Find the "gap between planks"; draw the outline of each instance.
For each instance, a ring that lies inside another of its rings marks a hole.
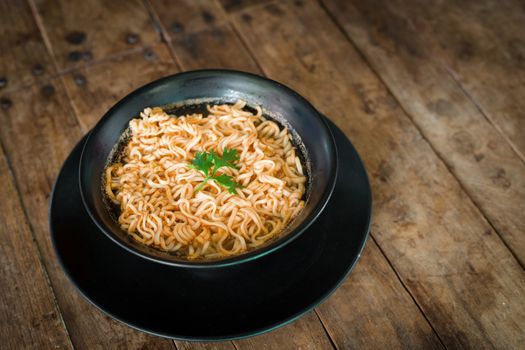
[[[475,107],[479,112],[488,122],[503,138],[521,161],[525,164],[525,155],[521,153],[505,132],[496,124],[494,122],[484,110],[481,106],[471,95],[464,87],[458,78],[456,73],[446,65],[440,58],[437,62],[438,62],[456,83],[461,90],[469,100],[473,103]]]
[[[157,31],[158,28],[161,41],[166,45],[167,45],[168,51],[172,59],[179,71],[182,71],[182,65],[177,56],[174,49],[173,49],[170,37],[162,24],[159,16],[152,5],[149,0],[143,0],[143,3],[154,26]]]
[[[329,340],[332,347],[337,350],[339,349],[335,342],[332,338],[332,336],[323,322],[320,316],[317,311],[317,308],[313,308],[315,309],[313,310],[323,329],[326,335]],[[349,277],[348,274],[347,277]],[[335,293],[335,290],[334,291]]]
[[[417,130],[422,138],[429,146],[440,161],[454,178],[463,192],[478,210],[489,225],[496,233],[502,243],[507,249],[521,268],[525,271],[525,267],[520,261],[513,250],[503,238],[501,234],[485,213],[472,197],[470,193],[448,165],[429,139],[425,135],[419,126],[414,122],[412,114],[407,111],[404,106],[381,76],[358,46],[347,33],[330,11],[326,7],[323,1],[318,0],[319,5],[336,26],[341,33],[366,63],[373,73],[379,80],[388,92],[394,99],[403,112],[409,119],[412,124]],[[501,133],[484,113],[478,105],[465,90],[450,70],[440,62],[438,62],[452,77],[456,83],[465,94],[469,100],[471,100],[483,116],[489,121],[490,125],[496,129],[505,139],[512,148],[518,157],[523,161],[518,152],[512,146],[508,139]],[[386,256],[378,243],[378,245],[384,256]],[[403,286],[406,288],[403,282]],[[414,297],[410,294],[412,298]]]
[[[384,256],[388,264],[394,272],[394,273],[398,280],[412,300],[431,328],[441,344],[444,349],[448,349],[447,348],[441,337],[435,328],[426,315],[414,296],[412,294],[402,278],[398,272],[395,268],[393,264],[377,241],[370,232],[370,238],[374,241],[382,255]]]
[[[44,43],[44,44],[52,59],[52,61],[55,67],[56,72],[59,72],[59,69],[52,46],[46,31],[42,20],[38,13],[38,11],[35,5],[33,0],[27,0],[27,3],[30,9],[33,18]]]
[[[29,229],[33,243],[35,246],[37,254],[37,258],[42,268],[42,272],[46,283],[49,288],[53,303],[58,313],[60,323],[63,327],[68,339],[71,349],[75,349],[68,329],[63,317],[61,308],[58,303],[54,288],[50,280],[49,276],[42,254],[42,252],[37,241],[34,233],[34,229],[29,219],[26,207],[23,204],[22,197],[18,180],[14,174],[12,163],[10,158],[4,146],[2,139],[0,137],[0,151],[4,156],[6,162],[8,174],[13,183],[23,216],[23,220]]]
[[[51,283],[47,269],[42,256],[42,252],[36,239],[34,232],[34,228],[28,218],[28,214],[25,205],[21,205],[22,211],[24,216],[24,220],[29,228],[34,244],[35,244],[38,257],[37,257],[42,267],[44,278],[51,291],[51,294],[53,298],[53,302],[59,314],[60,321],[63,326],[72,348],[74,348],[70,334],[62,315],[62,311],[58,303],[54,289]],[[56,71],[58,72],[58,67],[48,38],[43,28],[43,23],[38,15],[34,4],[32,0],[27,0],[29,8],[44,42],[46,48],[50,54]],[[5,148],[1,139],[0,140],[0,147],[5,156],[7,166],[15,188],[17,195],[20,199],[20,203],[24,203],[21,199],[22,197],[18,180],[14,175],[11,159],[6,151],[5,153]],[[31,84],[19,86],[15,91],[26,88],[35,84],[35,81]],[[52,75],[49,80],[53,78]]]
[[[167,40],[166,34],[163,30],[158,14],[155,12],[153,7],[148,0],[142,0],[142,2],[148,14],[155,30],[159,37],[159,41],[166,44]]]

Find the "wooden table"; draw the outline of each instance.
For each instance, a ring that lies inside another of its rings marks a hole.
[[[339,0],[305,1],[203,0],[199,1],[137,0],[4,0],[0,2],[0,312],[0,347],[4,349],[39,348],[233,349],[416,348],[523,348],[525,339],[525,8],[520,0],[486,1],[382,1]],[[159,338],[142,333],[110,319],[85,301],[62,273],[52,249],[48,225],[48,197],[61,164],[74,145],[116,101],[140,85],[175,72],[208,67],[232,68],[265,75],[295,88],[338,125],[354,143],[366,163],[374,193],[372,235],[352,276],[327,301],[294,323],[270,333],[238,341],[217,343],[189,343]]]

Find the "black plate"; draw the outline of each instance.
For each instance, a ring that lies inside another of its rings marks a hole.
[[[55,185],[51,201],[50,224],[54,246],[60,262],[66,273],[84,297],[104,312],[134,328],[161,336],[190,340],[225,340],[255,335],[289,323],[316,306],[332,293],[346,277],[358,259],[368,236],[371,210],[371,192],[365,169],[356,151],[348,139],[334,124],[329,123],[337,143],[339,171],[336,187],[330,201],[315,223],[297,239],[282,249],[256,260],[239,265],[205,270],[179,268],[152,262],[127,252],[98,230],[83,208],[78,185],[78,165],[83,139],[75,148],[65,162]]]

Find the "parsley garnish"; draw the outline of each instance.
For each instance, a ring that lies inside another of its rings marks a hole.
[[[225,174],[216,175],[217,170],[222,167],[227,167],[237,169],[237,168],[234,162],[238,160],[237,150],[225,148],[221,157],[215,151],[207,152],[197,152],[195,157],[190,166],[192,168],[203,172],[206,177],[202,183],[196,188],[195,192],[200,191],[205,184],[210,180],[214,180],[219,184],[227,188],[230,193],[235,194],[236,192],[236,188],[241,188],[242,186],[233,180],[233,177]]]

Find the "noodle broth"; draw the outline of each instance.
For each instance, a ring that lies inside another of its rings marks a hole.
[[[129,237],[147,246],[171,253],[184,259],[218,259],[244,253],[261,247],[279,237],[304,207],[308,195],[309,165],[305,160],[300,141],[290,130],[263,114],[259,107],[249,109],[242,100],[234,104],[194,104],[145,109],[138,118],[132,119],[109,159],[103,180],[105,197],[114,218]],[[215,175],[230,184],[235,183],[234,189],[227,188],[217,180],[207,178],[215,168],[208,171],[194,168],[199,151],[214,156],[219,163],[226,154],[235,151],[238,158],[232,166],[217,167]]]

